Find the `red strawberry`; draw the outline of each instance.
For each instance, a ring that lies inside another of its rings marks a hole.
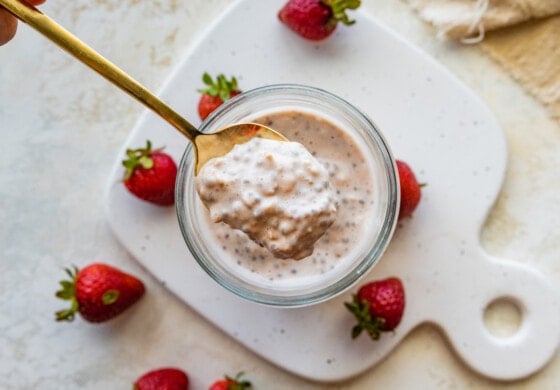
[[[62,289],[55,293],[58,298],[71,301],[71,308],[56,312],[56,321],[72,321],[78,312],[87,322],[97,323],[106,321],[120,314],[139,300],[145,291],[143,283],[135,277],[106,264],[94,263],[82,269],[65,269],[71,280],[65,280],[60,282]]]
[[[158,205],[165,206],[174,204],[174,191],[177,173],[177,167],[172,157],[165,153],[161,152],[161,149],[152,150],[151,142],[147,141],[146,148],[130,149],[126,150],[127,158],[122,163],[126,169],[124,179],[124,184],[129,191],[138,197],[144,200]]]
[[[345,305],[355,316],[358,322],[352,329],[352,338],[358,337],[364,329],[374,341],[380,338],[380,331],[390,331],[395,329],[401,321],[405,305],[405,295],[404,288],[400,279],[393,277],[383,280],[366,283],[359,289],[357,294],[353,295],[353,301],[350,303],[346,302]]]
[[[209,390],[247,390],[252,388],[251,382],[241,379],[244,373],[240,372],[234,379],[226,375],[223,379],[218,380],[212,384],[209,388]]]
[[[189,379],[187,374],[183,371],[177,368],[160,368],[146,373],[136,380],[133,390],[188,390],[189,386]]]
[[[229,80],[222,74],[218,75],[215,82],[208,73],[204,73],[202,79],[207,88],[197,90],[203,95],[201,95],[198,106],[198,112],[201,119],[204,120],[212,112],[223,103],[229,99],[237,95],[241,92],[238,87],[237,80],[234,76]]]
[[[410,216],[419,204],[421,197],[421,189],[422,185],[418,183],[414,173],[408,164],[400,160],[396,160],[399,177],[401,192],[401,198],[399,214],[399,220]]]
[[[318,41],[326,38],[332,34],[340,21],[346,25],[352,25],[355,21],[349,19],[346,13],[347,9],[356,9],[361,5],[361,0],[289,0],[279,12],[278,16],[281,22],[303,37],[309,40]]]

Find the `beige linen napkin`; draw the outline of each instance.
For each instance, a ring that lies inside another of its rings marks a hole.
[[[420,17],[434,26],[439,37],[447,39],[456,39],[468,43],[480,43],[480,47],[525,87],[532,94],[548,108],[553,118],[560,121],[560,0],[407,0],[418,13]]]
[[[484,32],[536,18],[541,18],[560,13],[560,0],[408,0],[413,8],[417,10],[421,17],[434,25],[441,37],[457,39],[468,39],[474,36],[483,37]]]

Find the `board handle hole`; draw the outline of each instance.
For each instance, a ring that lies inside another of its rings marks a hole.
[[[484,310],[484,323],[487,330],[495,337],[504,339],[514,336],[519,330],[523,321],[523,311],[518,301],[510,297],[499,297],[489,303]]]

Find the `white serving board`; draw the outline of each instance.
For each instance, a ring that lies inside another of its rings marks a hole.
[[[385,134],[396,156],[409,162],[427,187],[423,188],[423,199],[414,217],[401,223],[388,250],[379,263],[361,282],[396,275],[403,279],[407,296],[407,304],[402,323],[394,333],[385,333],[380,341],[372,342],[365,334],[352,342],[350,335],[353,319],[343,306],[355,288],[325,303],[299,309],[276,309],[247,302],[220,287],[198,267],[183,241],[173,208],[160,208],[135,199],[123,188],[120,162],[126,148],[142,146],[149,137],[156,146],[164,145],[178,162],[188,141],[150,111],[142,115],[118,157],[106,192],[107,217],[117,237],[144,266],[182,300],[224,331],[261,356],[295,374],[318,381],[342,380],[367,370],[385,357],[414,327],[426,322],[437,324],[447,336],[456,352],[471,368],[486,376],[501,379],[521,378],[537,371],[554,355],[560,340],[560,308],[558,291],[536,270],[515,262],[493,258],[481,250],[479,232],[501,186],[506,164],[506,145],[499,125],[481,101],[436,62],[361,11],[353,13],[358,22],[350,28],[339,28],[334,36],[321,43],[312,43],[301,39],[278,22],[276,14],[284,0],[244,0],[234,2],[191,48],[161,91],[161,97],[184,116],[199,125],[196,108],[202,73],[236,75],[244,90],[263,85],[282,82],[301,83],[321,87],[337,94],[358,106],[375,121]],[[492,336],[483,323],[483,311],[490,302],[499,297],[510,297],[523,311],[523,324],[514,336],[505,339]]]

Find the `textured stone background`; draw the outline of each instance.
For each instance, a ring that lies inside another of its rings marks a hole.
[[[103,216],[103,190],[115,157],[143,108],[133,100],[22,24],[14,42],[0,49],[0,218],[0,389],[128,389],[135,378],[148,369],[165,365],[179,365],[190,372],[194,390],[206,388],[215,378],[244,369],[258,389],[485,388],[555,388],[560,381],[560,358],[555,358],[543,371],[523,381],[512,383],[492,382],[473,373],[456,358],[437,329],[425,325],[416,330],[382,363],[354,380],[329,386],[304,381],[265,362],[223,334],[170,294],[133,260],[111,234]],[[363,8],[438,59],[485,100],[505,130],[510,156],[504,188],[481,234],[484,245],[491,254],[534,265],[559,283],[560,229],[560,170],[560,127],[547,117],[546,111],[477,47],[465,47],[437,41],[430,27],[422,23],[405,2],[364,0]],[[231,1],[227,0],[124,0],[76,0],[72,2],[49,0],[41,9],[156,92],[198,34]],[[126,315],[98,327],[79,320],[72,324],[55,324],[52,314],[64,304],[53,297],[59,279],[64,276],[62,269],[70,264],[82,265],[95,260],[107,261],[140,276],[147,283],[148,295]],[[492,316],[496,327],[509,328],[512,312],[496,311]]]

